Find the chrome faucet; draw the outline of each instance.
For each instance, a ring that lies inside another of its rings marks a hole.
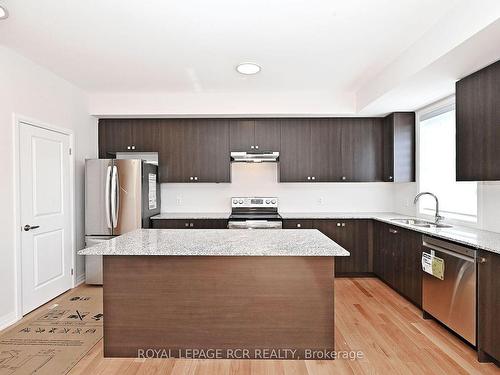
[[[435,210],[435,223],[437,224],[442,220],[445,218],[439,215],[439,203],[438,199],[436,195],[430,192],[422,192],[418,194],[417,194],[415,198],[414,199],[414,204],[418,204],[417,203],[420,197],[424,195],[428,195],[432,196],[435,200],[436,201]]]

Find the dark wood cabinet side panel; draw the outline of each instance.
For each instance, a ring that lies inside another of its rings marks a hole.
[[[484,262],[478,264],[478,349],[500,362],[500,325],[498,321],[500,314],[500,278],[499,274],[500,268],[500,255],[484,251],[480,251],[480,257],[484,258]]]
[[[393,178],[394,182],[411,182],[415,181],[415,112],[399,112],[394,114],[394,125],[393,129],[394,133],[393,137],[394,147],[394,156],[393,160],[394,166]]]
[[[464,78],[456,83],[456,177],[458,181],[479,181],[500,180],[500,171],[498,167],[500,160],[500,61],[489,66]]]

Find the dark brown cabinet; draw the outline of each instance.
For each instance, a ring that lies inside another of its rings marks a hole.
[[[480,361],[488,361],[490,357],[500,363],[500,326],[498,319],[500,316],[500,255],[484,251],[479,252],[478,273],[478,348]]]
[[[99,122],[99,158],[113,158],[116,152],[147,152],[158,151],[160,144],[159,140],[160,130],[160,120],[152,119],[101,119]]]
[[[392,182],[411,182],[415,181],[415,112],[397,112],[389,115],[383,119],[383,181]]]
[[[275,152],[280,150],[280,128],[281,124],[279,119],[230,119],[230,151],[271,151]]]
[[[381,119],[371,118],[332,118],[328,119],[288,119],[281,125],[280,182],[332,182],[343,181],[347,182],[376,181],[382,181],[383,154],[382,141],[383,131]]]
[[[313,229],[313,220],[309,220],[305,219],[304,220],[300,219],[285,219],[287,220],[283,220],[283,229]]]
[[[422,235],[416,232],[387,224],[375,221],[374,234],[373,263],[374,273],[381,279],[394,289],[418,306],[421,306],[422,298],[422,282],[421,257]]]
[[[456,83],[456,177],[458,181],[479,181],[500,180],[500,60],[489,66],[462,79]]]
[[[350,119],[341,119],[342,134],[341,139],[341,163],[342,167],[341,178],[342,181],[351,182],[382,181],[383,163],[383,147],[382,138],[383,136],[382,119],[378,118],[354,118]]]
[[[372,253],[371,228],[372,224],[370,220],[351,219],[349,220],[313,220],[313,228],[317,229],[351,253],[349,257],[335,257],[335,274],[338,276],[350,276],[355,275],[368,274],[372,272]]]
[[[155,229],[226,229],[228,220],[222,219],[152,219],[152,228]]]
[[[229,121],[225,119],[101,119],[99,123],[99,157],[104,158],[114,157],[115,152],[158,152],[159,160],[160,182],[230,182],[229,127]]]

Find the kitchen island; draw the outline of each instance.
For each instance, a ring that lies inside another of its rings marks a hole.
[[[303,359],[315,354],[334,351],[334,256],[350,256],[347,251],[317,230],[210,230],[140,229],[80,251],[79,255],[102,255],[104,260],[104,357],[122,357],[253,358]]]

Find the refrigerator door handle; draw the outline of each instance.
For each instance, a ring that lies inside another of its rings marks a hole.
[[[111,166],[108,166],[107,169],[106,179],[105,192],[105,204],[106,210],[105,208],[106,216],[106,220],[108,228],[112,229],[111,215],[110,210],[110,204],[111,176]]]
[[[112,220],[113,228],[116,228],[118,223],[119,203],[120,196],[119,191],[119,185],[118,168],[115,166],[113,166],[112,176],[111,185],[112,183],[111,196],[111,208]]]

